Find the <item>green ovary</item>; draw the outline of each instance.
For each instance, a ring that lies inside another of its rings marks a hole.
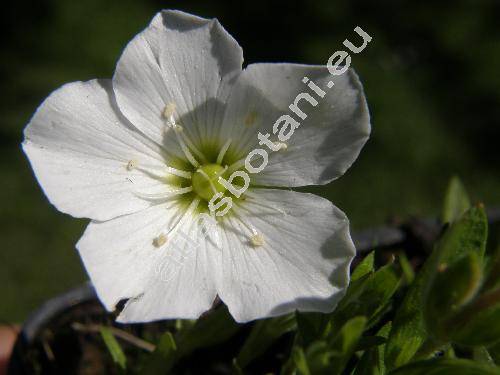
[[[192,179],[192,184],[193,190],[198,196],[207,201],[211,200],[214,194],[218,192],[223,193],[226,191],[226,188],[218,182],[218,177],[222,175],[224,168],[217,164],[207,164],[198,168],[198,170],[193,174]]]

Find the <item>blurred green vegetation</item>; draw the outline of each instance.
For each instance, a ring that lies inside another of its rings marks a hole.
[[[60,214],[50,206],[32,175],[29,165],[20,148],[23,128],[36,108],[49,93],[66,82],[111,76],[115,63],[126,43],[145,26],[160,8],[180,9],[206,17],[217,17],[244,49],[246,62],[279,61],[324,64],[332,53],[341,47],[345,37],[355,41],[354,26],[359,25],[374,38],[367,49],[353,58],[353,64],[364,84],[372,117],[373,135],[357,162],[343,178],[325,187],[316,187],[309,189],[330,199],[349,215],[354,229],[377,225],[394,216],[399,217],[437,215],[446,183],[451,175],[460,175],[475,201],[483,201],[488,206],[500,205],[500,146],[500,74],[496,71],[500,57],[500,5],[495,1],[354,1],[258,1],[240,2],[172,1],[90,1],[33,0],[6,4],[0,17],[4,41],[0,50],[0,130],[2,183],[0,207],[0,234],[3,246],[0,255],[0,320],[20,321],[45,299],[83,281],[86,277],[74,247],[87,222]]]

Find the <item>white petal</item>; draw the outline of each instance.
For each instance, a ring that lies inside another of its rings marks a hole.
[[[231,214],[224,218],[225,240],[222,257],[222,278],[219,288],[219,296],[227,304],[232,315],[239,323],[255,319],[285,314],[295,310],[329,312],[333,309],[343,295],[348,284],[350,263],[355,254],[355,249],[349,234],[349,224],[346,215],[325,199],[309,194],[280,190],[257,189],[253,190],[255,197],[249,198],[240,205],[241,220]],[[251,241],[251,234],[245,226],[253,227],[259,235],[260,242]]]
[[[168,106],[170,113],[173,109],[176,122],[181,124],[185,132],[195,144],[199,144],[213,133],[213,128],[220,126],[222,119],[227,85],[221,84],[230,80],[240,72],[243,59],[242,51],[238,44],[223,28],[216,19],[208,20],[178,11],[162,11],[156,15],[149,26],[128,44],[119,61],[113,79],[113,85],[120,109],[134,125],[175,155],[180,156],[181,152],[173,136],[165,131],[166,119],[161,115]]]
[[[149,177],[137,169],[127,168],[128,164],[158,168],[164,167],[160,147],[149,140],[129,123],[118,111],[113,101],[110,81],[93,80],[88,82],[76,82],[65,85],[51,94],[38,109],[25,130],[24,150],[28,156],[37,178],[49,200],[61,211],[77,217],[86,217],[97,220],[105,220],[142,209],[151,205],[149,201],[138,198],[134,192],[159,192],[166,188],[165,183]]]
[[[331,76],[326,67],[289,64],[252,64],[246,68],[240,76],[232,92],[224,120],[224,129],[227,136],[237,140],[233,145],[241,150],[243,158],[252,149],[259,147],[269,152],[269,163],[263,171],[255,175],[254,183],[259,185],[280,186],[301,186],[315,184],[325,184],[342,175],[353,163],[370,134],[369,114],[362,87],[354,71],[350,70],[338,77]],[[278,141],[277,136],[273,134],[273,125],[284,114],[289,114],[301,124],[286,142],[286,149],[276,152],[270,152],[267,146],[257,146],[257,135],[259,131],[263,134],[269,133],[272,141]],[[297,106],[308,116],[304,121],[288,108],[300,93],[307,93],[320,103],[314,106],[302,99]],[[302,81],[303,77],[307,77],[327,93],[322,99],[316,94]],[[326,85],[332,79],[336,84],[329,90]]]
[[[108,310],[112,310],[121,299],[130,299],[117,319],[122,322],[144,322],[162,319],[184,318],[195,319],[210,308],[216,296],[215,281],[215,263],[220,251],[210,247],[210,242],[206,240],[195,229],[194,218],[190,213],[184,217],[185,221],[177,228],[176,234],[167,234],[168,230],[174,226],[185,211],[174,204],[170,203],[155,206],[143,211],[101,223],[91,222],[77,246],[87,271],[99,297]],[[164,244],[157,246],[155,240],[162,232],[165,236]]]

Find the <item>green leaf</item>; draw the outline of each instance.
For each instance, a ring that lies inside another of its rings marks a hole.
[[[437,244],[435,249],[428,259],[410,287],[401,305],[396,313],[386,349],[386,364],[390,370],[403,365],[411,360],[422,344],[428,338],[421,308],[424,295],[431,281],[442,265],[452,263],[470,252],[474,252],[482,257],[486,248],[487,230],[487,219],[483,208],[480,206],[471,208],[457,221],[450,226]]]
[[[380,345],[365,351],[361,357],[354,371],[353,375],[383,375],[386,373],[386,369],[384,360],[385,344]],[[387,338],[391,328],[391,322],[389,322],[380,329],[376,336]]]
[[[402,253],[398,255],[398,257],[399,263],[403,272],[404,280],[407,285],[409,285],[414,281],[415,275],[414,271],[408,259],[404,253]]]
[[[110,328],[106,327],[100,327],[100,333],[102,338],[108,350],[112,357],[114,363],[118,365],[121,369],[126,370],[126,357],[120,345],[114,336]]]
[[[500,375],[500,369],[469,360],[461,359],[435,359],[430,360],[414,362],[390,372],[389,375],[430,375],[428,374],[437,375]]]
[[[454,316],[476,295],[481,286],[482,280],[482,267],[481,262],[477,253],[471,252],[449,266],[440,270],[431,282],[425,297],[424,306],[424,317],[427,329],[435,339],[445,342],[449,340],[450,328],[447,323]]]
[[[318,340],[320,341],[316,341],[310,345],[306,352],[306,358],[309,370],[313,374],[325,374],[329,373],[329,370],[332,360],[335,356],[339,356],[339,352],[335,353],[331,350],[327,341],[323,340]]]
[[[366,317],[358,316],[350,320],[345,324],[337,335],[331,339],[329,347],[333,352],[335,357],[332,361],[329,368],[329,373],[334,375],[337,374],[341,374],[350,358],[354,353],[358,343],[362,335],[367,323]]]
[[[494,253],[488,265],[487,270],[487,276],[485,281],[484,290],[488,291],[500,287],[500,247]]]
[[[307,348],[313,341],[325,338],[330,328],[330,317],[328,314],[320,313],[310,313],[296,312],[296,320],[299,332],[302,339],[302,345]]]
[[[254,326],[249,336],[240,351],[237,357],[237,362],[241,368],[245,367],[253,360],[262,354],[282,335],[295,329],[297,325],[294,314],[289,314],[284,316],[257,321]]]
[[[373,326],[381,316],[378,312],[382,312],[399,286],[400,282],[400,278],[394,268],[392,263],[382,267],[374,273],[366,274],[352,283],[349,287],[345,297],[340,302],[338,306],[332,315],[332,329],[338,329],[353,316],[366,316],[368,320],[368,326]]]
[[[292,358],[296,368],[301,375],[310,375],[311,373],[309,369],[306,357],[302,348],[298,347],[293,347],[292,352]]]
[[[180,331],[175,337],[178,348],[178,355],[181,357],[185,356],[197,349],[205,347],[212,346],[225,341],[231,337],[240,329],[240,325],[236,323],[229,313],[225,306],[220,307],[211,311],[206,315],[198,319],[195,324]]]
[[[351,282],[360,279],[361,277],[373,272],[374,270],[374,256],[375,252],[373,251],[365,257],[358,265],[354,271],[351,276]]]
[[[177,347],[174,338],[170,332],[165,332],[160,338],[157,344],[155,351],[148,357],[145,365],[140,373],[142,375],[155,375],[168,374],[178,358],[177,357]]]
[[[448,329],[451,333],[451,340],[464,346],[487,346],[492,345],[500,341],[500,288],[483,294],[482,294],[448,322]]]
[[[492,357],[486,348],[481,346],[482,347],[477,347],[473,349],[473,358],[475,361],[491,365],[495,365],[495,363]]]
[[[381,336],[376,335],[374,336],[365,336],[361,337],[356,348],[356,352],[359,351],[363,351],[385,344],[387,341],[385,336],[385,338]]]
[[[500,365],[500,342],[499,342],[487,348],[488,352],[495,363],[496,365]]]
[[[470,200],[464,186],[461,182],[458,177],[453,177],[450,181],[445,197],[442,215],[442,223],[450,223],[455,221],[464,213],[470,208]]]
[[[314,341],[305,352],[299,347],[295,347],[292,354],[294,363],[300,374],[328,375],[332,375],[340,374],[354,353],[359,343],[361,337],[366,325],[367,319],[360,316],[350,320],[335,334],[331,333],[327,339]]]
[[[232,374],[235,375],[244,375],[244,373],[243,371],[237,362],[236,358],[234,358],[232,364]]]
[[[470,209],[458,220],[452,224],[438,242],[436,252],[436,257],[439,264],[451,262],[471,252],[475,252],[482,258],[485,251],[488,232],[488,223],[486,214],[482,205],[478,205]]]

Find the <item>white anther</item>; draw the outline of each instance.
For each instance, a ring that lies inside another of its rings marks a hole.
[[[153,239],[153,245],[157,248],[158,248],[164,245],[167,241],[167,236],[163,234],[160,234],[160,235]]]
[[[129,171],[131,171],[136,168],[137,168],[138,164],[139,163],[135,160],[133,159],[129,161],[128,162],[126,166],[126,169]]]
[[[175,103],[171,102],[169,102],[165,107],[162,113],[163,117],[169,122],[171,122],[175,123],[174,117],[173,116],[175,112],[176,108],[176,107]]]
[[[181,132],[183,131],[183,127],[181,125],[177,124],[174,115],[176,110],[176,106],[173,102],[169,102],[165,107],[162,113],[163,117],[167,120],[166,122],[167,128],[172,128],[173,130],[177,132]]]
[[[261,234],[257,233],[254,233],[250,238],[250,243],[251,243],[253,247],[260,247],[264,245],[265,241],[264,242],[264,238]]]

